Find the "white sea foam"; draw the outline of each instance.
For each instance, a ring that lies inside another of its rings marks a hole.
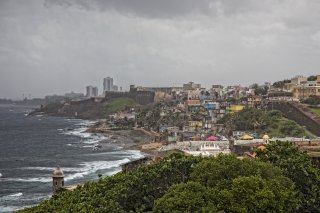
[[[3,181],[22,182],[39,182],[44,183],[51,182],[52,180],[52,178],[50,177],[41,177],[39,178],[7,178],[3,179]]]
[[[74,174],[68,175],[65,178],[66,181],[71,180],[78,178],[81,178],[89,174],[94,173],[100,170],[104,170],[118,167],[125,163],[129,162],[131,160],[127,158],[124,159],[116,161],[97,161],[82,163],[82,171]]]
[[[30,206],[23,206],[25,207],[17,206],[0,206],[0,213],[5,212],[12,212],[20,210],[25,208],[32,207]]]
[[[18,197],[23,196],[23,193],[18,193],[9,195],[11,197]]]
[[[17,198],[23,196],[23,193],[14,193],[16,194],[11,194],[0,197],[0,200],[3,201],[14,200],[19,199]]]
[[[77,128],[67,131],[66,131],[61,134],[76,136],[82,139],[81,142],[83,143],[90,144],[94,144],[107,139],[106,137],[101,134],[96,134],[94,135],[88,132],[85,131],[96,122],[92,121],[82,121],[81,123],[73,124],[78,127]]]
[[[0,179],[2,177],[2,173],[0,173]]]
[[[65,172],[65,181],[69,181],[75,179],[82,178],[88,175],[96,172],[100,170],[105,170],[113,168],[117,168],[121,166],[121,165],[130,161],[129,157],[124,159],[115,161],[97,161],[87,162],[81,163],[79,166],[81,167],[70,167],[62,168]],[[12,178],[2,179],[5,181],[26,182],[38,182],[47,183],[52,181],[52,177],[41,177],[39,178]],[[25,167],[20,169],[36,170],[49,171],[53,171],[55,167]],[[66,174],[68,172],[76,172],[73,174]]]
[[[96,134],[94,135],[90,133],[86,132],[84,132],[88,129],[85,127],[82,127],[69,131],[63,133],[63,134],[76,136],[81,138],[84,139],[82,142],[88,144],[94,144],[99,142],[103,140],[106,140],[107,138],[101,134]]]

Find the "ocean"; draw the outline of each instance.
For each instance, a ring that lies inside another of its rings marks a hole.
[[[97,180],[99,173],[104,177],[120,172],[122,164],[144,156],[138,151],[134,150],[123,150],[123,143],[101,135],[94,135],[83,132],[94,122],[77,119],[72,119],[44,116],[27,116],[28,112],[32,111],[33,107],[9,105],[0,105],[0,211],[1,213],[14,211],[37,204],[43,200],[50,198],[52,191],[52,173],[56,166],[60,166],[64,172],[65,176],[65,185],[74,185]],[[102,148],[94,151],[93,146],[98,143],[103,144]]]

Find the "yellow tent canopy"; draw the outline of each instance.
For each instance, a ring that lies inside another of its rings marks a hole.
[[[253,138],[253,137],[249,135],[245,135],[239,138],[242,140],[252,140]]]

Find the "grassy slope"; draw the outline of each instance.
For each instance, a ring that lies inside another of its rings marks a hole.
[[[115,113],[115,112],[123,110],[127,108],[131,108],[137,106],[138,104],[133,100],[129,98],[116,98],[118,99],[114,99],[109,102],[106,102],[104,109],[106,113]]]
[[[286,126],[288,122],[292,122],[292,120],[290,120],[284,117],[281,117],[283,118],[277,120],[270,128],[269,136],[272,137],[286,137],[287,135],[282,134],[280,130],[282,127]],[[314,137],[314,135],[308,131],[304,131],[304,132],[303,136],[312,137]],[[303,127],[298,124],[296,125],[300,126],[302,129]]]
[[[320,108],[310,108],[311,110],[319,116],[320,116]]]
[[[96,106],[81,113],[82,116],[88,118],[105,118],[109,115],[118,111],[121,111],[125,109],[134,107],[138,105],[134,100],[127,98],[116,98],[96,105]]]

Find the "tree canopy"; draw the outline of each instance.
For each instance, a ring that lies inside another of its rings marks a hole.
[[[268,158],[248,159],[241,160],[232,155],[220,155],[216,157],[200,157],[184,156],[180,154],[175,154],[156,164],[140,168],[128,173],[119,173],[111,177],[103,178],[96,182],[88,183],[70,192],[63,192],[43,202],[37,206],[24,210],[20,212],[296,212],[301,205],[303,197],[304,189],[296,183],[295,175],[301,176],[299,170],[292,170],[293,174],[284,172],[281,166],[272,165],[277,162]],[[315,210],[317,206],[316,202],[310,202],[308,208]],[[292,148],[288,150],[293,150],[293,154],[283,155],[288,156],[296,154]]]
[[[267,148],[263,150],[257,150],[257,155],[259,159],[265,162],[269,162],[278,167],[282,170],[284,175],[291,179],[295,184],[299,192],[299,196],[302,202],[300,207],[299,212],[320,212],[320,170],[313,165],[310,158],[306,153],[301,151],[296,147],[293,146],[292,143],[286,142],[274,142],[266,145]]]

